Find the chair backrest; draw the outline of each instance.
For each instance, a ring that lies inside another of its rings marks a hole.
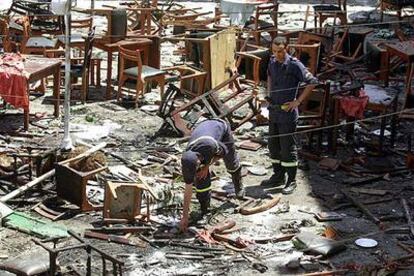
[[[91,17],[87,17],[89,18],[78,19],[74,20],[73,18],[71,21],[71,28],[72,30],[81,29],[88,29],[89,32],[92,28],[93,22],[93,18]]]
[[[326,117],[330,94],[330,83],[323,83],[318,85],[310,95],[304,102],[300,107],[301,114],[303,114],[303,118],[306,119],[306,114],[311,115],[309,114],[316,115],[320,120],[324,120]],[[318,119],[313,116],[312,119]]]
[[[3,18],[5,19],[0,19],[0,39],[2,47],[5,52],[11,52],[12,50],[9,32],[9,29],[8,18]]]
[[[92,27],[88,34],[87,38],[85,40],[84,52],[84,56],[83,67],[82,66],[83,71],[84,71],[91,66],[90,65],[92,57],[93,44],[95,37],[94,38],[95,32],[95,27]]]
[[[265,15],[269,15],[272,18],[273,24],[274,27],[277,28],[277,23],[278,5],[279,7],[278,3],[274,3],[276,4],[269,4],[271,5],[265,4],[267,5],[260,5],[256,7],[256,11],[254,25],[254,29],[258,30],[260,27],[260,17]]]
[[[142,67],[143,65],[141,55],[141,51],[137,49],[132,50],[122,46],[119,46],[120,68],[120,70],[125,70],[125,65],[129,62],[127,61],[134,62],[138,68],[138,77],[139,79],[142,71]]]
[[[313,75],[317,75],[316,74],[318,70],[320,54],[320,43],[317,43],[309,45],[301,44],[290,44],[289,46],[289,50],[294,50],[296,51],[292,54],[303,63]]]
[[[336,3],[337,1],[337,5],[342,11],[346,11],[347,9],[347,0],[337,0]],[[335,1],[328,1],[329,2],[331,2],[329,3],[327,3],[327,2],[326,0],[322,0],[321,3],[324,4],[330,4],[330,3],[334,2]]]

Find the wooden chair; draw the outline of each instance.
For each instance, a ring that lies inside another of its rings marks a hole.
[[[317,72],[319,67],[320,44],[320,43],[310,44],[312,45],[303,44],[289,44],[288,46],[290,51],[293,50],[295,51],[291,54],[302,62],[314,76]]]
[[[268,4],[257,6],[256,9],[255,16],[252,16],[248,22],[245,25],[246,28],[253,37],[256,45],[266,45],[271,42],[277,36],[278,32],[278,9],[279,3],[273,4]],[[262,44],[263,33],[268,33],[270,36],[270,42]],[[268,16],[272,19],[272,23],[261,19],[264,16]]]
[[[84,35],[85,33],[89,33],[91,30],[93,25],[93,21],[92,17],[87,17],[89,18],[78,19],[74,20],[73,18],[71,21],[71,31],[70,46],[73,47],[81,49],[85,46],[85,39]],[[57,35],[58,41],[60,46],[64,46],[65,42],[65,35],[59,35],[58,37]]]
[[[271,54],[268,48],[250,44],[246,44],[244,48],[243,45],[240,50],[236,54],[237,58],[236,65],[237,70],[240,74],[244,74],[245,76],[244,82],[253,84],[255,89],[258,87],[261,81],[266,81],[267,77],[267,70],[268,62],[270,58]]]
[[[120,69],[119,84],[117,96],[118,102],[121,98],[122,92],[122,87],[128,79],[132,79],[136,80],[136,92],[135,105],[137,108],[138,104],[139,96],[144,93],[145,85],[151,81],[155,81],[159,84],[160,88],[161,98],[164,92],[165,78],[165,71],[154,68],[147,65],[143,65],[141,57],[141,50],[131,50],[120,46],[119,49],[120,63],[119,67]],[[135,66],[127,68],[127,61],[133,62]]]
[[[12,52],[12,43],[10,39],[9,28],[8,19],[6,18],[4,19],[0,19],[0,47],[4,49],[2,50],[5,52]]]
[[[195,68],[188,65],[180,65],[164,68],[162,69],[168,72],[168,75],[166,79],[167,82],[180,81],[180,91],[191,98],[196,97],[204,93],[205,89],[205,85],[207,73]],[[178,71],[178,75],[174,73]]]
[[[58,49],[58,39],[52,39],[42,36],[32,36],[30,18],[27,16],[23,16],[22,18],[23,34],[23,38],[20,51],[25,54],[39,54],[43,55],[45,50],[50,49]]]
[[[76,58],[71,58],[71,77],[75,79],[81,78],[81,99],[82,103],[85,103],[88,97],[89,88],[90,80],[90,71],[92,60],[92,55],[95,31],[95,27],[92,27],[87,36],[85,40],[83,50],[84,48],[84,56]],[[65,55],[64,50],[46,50],[44,54],[47,57],[56,57]],[[65,63],[62,66],[62,73],[65,69]]]
[[[32,31],[32,34],[37,35],[47,34],[52,35],[58,35],[64,33],[64,21],[63,16],[59,15],[54,15],[50,10],[50,1],[13,1],[7,13],[10,18],[25,16],[30,16],[30,23]],[[12,19],[9,26],[13,28],[17,27],[17,29],[21,30],[18,25]]]
[[[325,4],[325,0],[322,0],[322,4],[312,6],[314,10],[314,25],[317,29],[319,24],[319,29],[322,30],[322,26],[326,19],[330,18],[334,18],[334,22],[336,23],[337,18],[341,21],[341,25],[346,25],[347,23],[347,0],[337,0],[337,5],[333,4]]]
[[[323,131],[321,130],[325,125],[327,121],[327,108],[329,104],[330,91],[330,87],[329,83],[323,83],[316,87],[310,95],[302,104],[300,107],[300,112],[299,121],[297,129],[299,131],[305,131],[309,130],[318,129],[319,130],[309,132],[309,141],[308,145],[311,147],[312,142],[315,132],[318,135],[317,140],[317,146],[318,150],[321,149],[322,142],[323,136]]]

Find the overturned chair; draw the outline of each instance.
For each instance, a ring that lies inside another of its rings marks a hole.
[[[195,125],[202,117],[207,118],[219,118],[227,120],[230,124],[233,130],[247,122],[259,113],[257,99],[256,95],[252,89],[246,87],[242,88],[239,84],[239,75],[235,74],[228,80],[220,84],[211,90],[203,94],[188,101],[184,97],[183,91],[171,84],[168,88],[163,98],[158,115],[164,119],[164,123],[160,129],[171,129],[182,135],[188,136]],[[230,85],[233,85],[233,91],[229,92],[226,88]]]

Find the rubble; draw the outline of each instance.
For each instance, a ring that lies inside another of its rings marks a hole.
[[[369,0],[348,3],[348,26],[329,26],[320,30],[301,29],[305,20],[311,27],[314,16],[303,17],[308,3],[311,12],[313,2],[298,4],[294,0],[278,4],[278,33],[287,37],[292,45],[318,43],[318,57],[309,52],[316,74],[326,84],[299,108],[307,120],[297,134],[301,149],[297,191],[291,195],[280,195],[277,188],[264,189],[258,184],[272,174],[267,146],[266,108],[264,96],[267,58],[262,54],[268,51],[263,41],[250,38],[251,32],[233,25],[218,11],[212,16],[215,4],[210,2],[157,1],[161,8],[152,8],[148,0],[144,9],[154,9],[150,31],[135,21],[140,8],[128,3],[131,18],[135,22],[122,39],[152,38],[149,61],[168,71],[167,90],[162,96],[157,86],[147,85],[136,109],[121,101],[107,100],[107,95],[99,85],[90,86],[87,104],[78,106],[76,96],[71,101],[70,136],[76,147],[68,153],[60,149],[63,133],[63,119],[51,117],[54,99],[51,95],[50,77],[45,80],[45,94],[30,95],[29,129],[24,131],[22,113],[0,103],[0,270],[30,274],[41,272],[53,275],[229,275],[278,274],[327,275],[411,273],[414,256],[412,213],[414,159],[411,144],[413,123],[403,108],[412,108],[407,71],[409,65],[402,56],[394,55],[387,64],[388,45],[409,45],[414,35],[412,21],[397,22],[391,14],[386,14],[381,25],[379,12]],[[247,195],[244,199],[234,199],[234,191],[222,161],[211,165],[213,183],[210,213],[200,219],[197,204],[192,204],[189,233],[179,232],[184,186],[179,158],[186,147],[186,137],[197,123],[206,118],[226,119],[232,128],[243,168],[242,173]],[[361,118],[350,118],[341,96],[349,100],[363,90],[369,97],[367,106],[358,111]],[[108,73],[106,52],[95,49],[93,54],[103,61],[101,71]],[[371,248],[356,246],[355,241],[362,238],[374,240],[378,243]],[[107,27],[106,18],[95,13],[94,20],[99,29]],[[387,79],[394,91],[390,95],[383,87]],[[270,39],[264,28],[257,31],[261,38]],[[103,32],[95,38],[116,40],[122,37],[107,37]],[[87,7],[88,1],[78,1],[79,9]],[[105,83],[116,85],[110,74]],[[97,0],[98,9],[110,9]],[[123,87],[134,92],[135,84]],[[115,73],[117,64],[115,55],[112,64]],[[231,37],[227,45],[222,39]]]

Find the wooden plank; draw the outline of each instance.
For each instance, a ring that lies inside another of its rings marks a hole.
[[[231,70],[235,65],[236,41],[236,36],[234,31],[230,30],[226,30],[216,34],[209,39],[210,43],[210,52],[211,74],[211,87],[215,87],[221,83],[225,81],[231,77],[230,74]]]

